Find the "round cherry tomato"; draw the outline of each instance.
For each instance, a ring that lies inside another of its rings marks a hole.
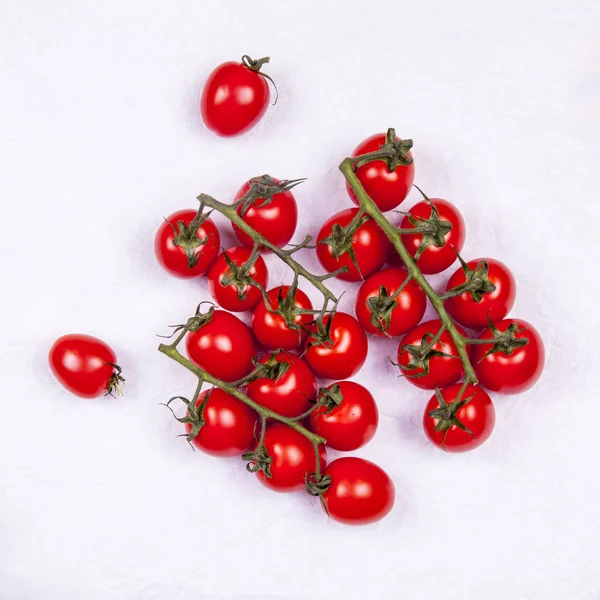
[[[310,416],[310,423],[313,431],[327,440],[326,444],[334,449],[342,451],[351,451],[363,446],[371,440],[375,434],[379,419],[377,406],[372,395],[366,388],[359,384],[351,381],[342,381],[333,384],[321,391],[320,398],[325,399],[327,403],[315,409]]]
[[[121,370],[116,364],[116,357],[113,351],[106,343],[99,339],[85,334],[69,334],[61,337],[54,343],[49,352],[49,365],[54,375],[63,386],[75,395],[86,398],[92,398],[107,394],[120,393],[120,384],[125,380],[120,376]]]
[[[331,476],[331,485],[322,495],[324,506],[330,517],[342,523],[356,525],[368,524],[383,519],[392,509],[395,499],[395,489],[392,481],[385,471],[375,464],[365,459],[354,457],[343,457],[335,460],[327,466],[325,474]]]
[[[317,392],[316,381],[314,375],[306,363],[296,355],[283,351],[279,351],[261,358],[259,364],[268,365],[265,374],[247,385],[247,395],[253,400],[265,407],[283,416],[290,417],[296,417],[306,412],[310,407],[310,401],[315,400]]]
[[[392,337],[405,333],[418,324],[422,319],[426,309],[427,300],[424,292],[413,279],[404,285],[408,275],[407,271],[396,267],[392,267],[380,271],[370,276],[361,286],[356,299],[356,315],[363,328],[369,333],[382,336],[386,335]],[[398,295],[393,297],[402,286],[404,286]]]
[[[178,211],[170,215],[157,231],[154,248],[156,257],[161,266],[168,272],[178,277],[187,278],[198,276],[204,274],[217,257],[220,245],[220,235],[215,225],[211,219],[207,218],[196,228],[189,228],[198,211],[190,209]]]
[[[543,370],[545,359],[545,350],[541,337],[535,328],[526,321],[518,319],[506,319],[493,324],[493,329],[488,328],[481,333],[478,339],[482,340],[498,338],[501,333],[509,332],[509,336],[506,340],[487,344],[474,344],[471,351],[473,363],[477,376],[481,385],[492,391],[507,394],[514,394],[522,392],[532,387],[539,379]]]
[[[305,488],[306,477],[316,471],[316,459],[313,445],[304,435],[284,424],[277,423],[267,429],[264,440],[265,449],[272,460],[270,467],[271,477],[265,477],[264,471],[258,471],[257,475],[260,481],[267,487],[278,492],[292,492],[301,490]],[[322,444],[319,448],[320,471],[324,470],[326,463],[326,449]]]
[[[463,384],[455,384],[440,390],[430,398],[425,410],[423,423],[425,432],[427,436],[433,444],[449,452],[463,452],[471,450],[479,446],[488,439],[492,432],[495,422],[495,410],[489,395],[479,387],[468,385],[459,400],[458,396]]]
[[[249,328],[237,317],[227,312],[219,310],[212,310],[204,317],[204,322],[197,331],[193,331],[188,334],[186,344],[188,354],[191,360],[204,370],[217,378],[227,382],[234,382],[248,375],[254,369],[252,360],[256,352],[255,344]]]
[[[313,325],[306,343],[306,348],[305,358],[311,368],[318,376],[331,379],[346,379],[356,374],[365,362],[368,350],[368,342],[364,331],[356,319],[349,314],[337,311],[331,320],[329,314],[323,318],[323,326],[329,330],[329,336],[320,331],[317,324]]]
[[[191,440],[193,444],[206,453],[215,456],[233,456],[240,455],[252,445],[255,440],[255,429],[257,422],[256,413],[242,402],[219,388],[213,388],[202,393],[195,404],[199,406],[208,397],[202,413],[204,424]],[[192,431],[191,423],[186,423],[186,430],[189,436]]]
[[[201,115],[206,126],[215,133],[221,136],[234,136],[245,132],[252,128],[262,118],[268,106],[270,94],[266,79],[259,71],[261,65],[269,60],[252,61],[244,56],[244,64],[236,62],[226,62],[218,66],[210,75],[202,91],[201,102]]]
[[[367,193],[382,212],[387,212],[397,207],[407,196],[414,181],[414,163],[407,165],[398,165],[394,171],[390,171],[385,160],[376,160],[359,167],[356,171],[356,175]],[[372,135],[357,146],[352,155],[354,157],[373,152],[379,150],[386,142],[386,133]],[[347,190],[354,203],[358,204],[355,194],[348,184],[346,184]],[[412,157],[412,152],[407,152],[408,156]]]
[[[310,314],[295,314],[294,309],[312,310],[313,306],[307,295],[301,289],[296,289],[295,293],[290,292],[290,286],[281,286],[267,291],[267,296],[270,303],[268,308],[264,300],[259,302],[254,310],[252,320],[252,327],[257,338],[266,348],[291,350],[300,347],[306,338],[306,332],[302,329],[295,330],[288,327],[283,316],[270,312],[269,308],[273,310],[281,309],[289,313],[290,317],[289,322],[306,328],[315,318]]]
[[[268,273],[266,265],[262,257],[258,256],[252,266],[248,270],[246,266],[252,254],[251,250],[241,246],[237,246],[224,251],[215,261],[208,274],[209,291],[214,299],[222,308],[235,312],[239,312],[253,309],[263,297],[260,288],[248,282],[252,280],[266,289],[268,278]]]
[[[456,382],[463,376],[463,369],[461,361],[457,356],[456,347],[448,331],[444,331],[438,341],[430,347],[430,344],[442,326],[441,321],[436,319],[422,323],[403,337],[399,344],[397,361],[401,372],[406,376],[406,380],[418,387],[424,389],[433,389],[446,386]],[[457,325],[457,329],[461,335],[467,336],[463,329]]]
[[[506,265],[496,259],[484,258],[472,260],[466,263],[469,270],[469,278],[474,280],[478,285],[478,290],[474,292],[467,291],[457,296],[449,298],[445,301],[445,307],[452,317],[463,326],[473,329],[481,329],[488,325],[488,317],[493,322],[503,319],[513,307],[516,294],[516,284],[513,274]],[[467,277],[462,266],[450,278],[446,287],[446,291],[456,288],[467,281]]]
[[[373,220],[367,217],[355,231],[344,230],[353,220],[359,209],[352,208],[338,213],[332,217],[322,226],[317,238],[317,256],[323,267],[330,273],[347,266],[347,271],[338,275],[338,278],[347,281],[358,281],[369,276],[381,268],[385,262],[388,251],[389,241]]]

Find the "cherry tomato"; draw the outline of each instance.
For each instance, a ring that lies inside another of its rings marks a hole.
[[[445,301],[445,307],[452,317],[463,326],[473,329],[480,329],[488,325],[488,317],[493,322],[503,319],[513,307],[516,294],[516,284],[513,274],[506,265],[496,259],[485,258],[472,260],[466,263],[471,276],[478,284],[479,289],[473,293],[468,291],[456,296],[449,298]],[[462,266],[450,278],[446,287],[446,291],[456,288],[467,281],[467,277]]]
[[[154,248],[156,257],[161,266],[168,272],[178,277],[185,278],[195,277],[204,274],[217,257],[220,245],[220,235],[215,225],[211,219],[207,218],[196,228],[190,226],[197,214],[195,210],[190,209],[178,211],[170,215],[157,231]]]
[[[252,399],[263,406],[283,416],[290,417],[296,417],[306,412],[310,407],[310,401],[315,400],[317,392],[316,381],[314,375],[306,363],[296,355],[285,351],[278,351],[262,358],[258,363],[269,366],[265,374],[247,385],[247,395]]]
[[[290,291],[290,286],[281,286],[267,291],[267,296],[270,303],[268,308],[264,300],[259,302],[254,310],[252,320],[252,327],[257,338],[266,348],[291,350],[300,347],[306,338],[306,333],[301,329],[295,330],[288,327],[283,316],[270,312],[269,308],[273,310],[281,309],[288,312],[290,316],[289,322],[306,328],[315,318],[310,314],[295,314],[294,309],[312,310],[313,306],[309,298],[302,290],[297,289],[293,295]]]
[[[433,444],[449,452],[463,452],[471,450],[479,446],[488,439],[492,432],[495,422],[495,409],[489,396],[483,389],[469,384],[460,398],[458,398],[462,384],[454,384],[440,390],[430,398],[425,410],[423,423],[425,432],[427,436]]]
[[[427,299],[422,289],[412,280],[405,284],[408,273],[403,269],[392,267],[380,271],[370,276],[361,286],[356,299],[356,315],[363,328],[369,333],[382,336],[386,335],[392,337],[401,335],[417,325],[422,319],[426,309]],[[393,297],[401,289],[400,293]]]
[[[543,370],[545,359],[545,350],[541,337],[535,328],[526,321],[518,319],[506,319],[493,324],[493,329],[488,328],[481,333],[478,339],[482,340],[498,338],[499,334],[508,332],[508,337],[503,341],[499,341],[494,344],[475,344],[471,351],[473,363],[477,376],[481,385],[492,391],[507,394],[513,394],[520,393],[532,387],[539,379]]]
[[[446,386],[456,382],[463,376],[463,369],[461,361],[457,356],[456,346],[447,330],[443,332],[438,341],[429,348],[431,342],[439,331],[442,325],[441,321],[437,319],[422,323],[403,337],[399,344],[397,361],[401,372],[406,376],[406,380],[418,387],[424,389],[433,389]],[[458,333],[467,336],[463,329],[457,325]]]
[[[327,440],[326,445],[339,451],[351,451],[363,446],[371,440],[375,434],[379,419],[377,406],[372,395],[366,388],[359,384],[351,381],[342,381],[333,384],[321,391],[320,398],[327,400],[327,404],[318,407],[310,414],[310,424],[313,431]]]
[[[237,317],[227,312],[219,310],[212,310],[205,316],[205,321],[197,331],[190,332],[187,337],[186,345],[188,354],[192,361],[215,377],[227,382],[234,382],[248,375],[253,369],[252,359],[256,353],[255,344],[249,328]]]
[[[217,259],[211,268],[208,274],[209,291],[214,299],[222,308],[235,312],[239,312],[253,309],[263,297],[259,287],[249,283],[253,281],[266,289],[268,278],[268,273],[266,265],[262,257],[258,256],[252,266],[248,270],[247,265],[252,253],[250,249],[239,246],[224,251]]]
[[[356,525],[368,524],[383,519],[392,509],[395,499],[395,489],[392,481],[385,471],[375,464],[365,459],[354,457],[345,457],[334,460],[328,466],[324,474],[331,477],[331,485],[322,495],[324,507],[331,518],[342,523]]]
[[[365,362],[368,350],[368,342],[364,331],[356,319],[349,314],[337,311],[331,320],[329,314],[323,318],[323,326],[329,330],[329,336],[323,340],[317,324],[313,325],[306,343],[306,348],[305,358],[311,368],[318,376],[331,379],[346,379],[356,374]]]
[[[356,171],[356,175],[367,193],[382,212],[387,212],[397,207],[407,196],[414,181],[414,163],[407,165],[399,165],[394,171],[390,171],[385,160],[376,160],[359,167]],[[373,152],[379,150],[386,142],[386,133],[379,133],[366,139],[357,146],[352,155],[354,157]],[[354,203],[358,204],[355,194],[348,184],[346,184],[347,190]],[[408,156],[412,158],[412,152],[407,152]]]
[[[347,267],[347,271],[338,275],[338,278],[347,281],[358,281],[369,276],[381,268],[385,262],[388,251],[389,241],[373,220],[367,217],[356,231],[344,230],[353,220],[359,209],[352,208],[338,213],[332,217],[322,226],[317,238],[317,256],[323,267],[329,272],[333,272],[342,267]]]
[[[85,334],[69,334],[61,337],[54,343],[49,352],[49,365],[54,375],[63,386],[75,395],[86,398],[92,398],[107,394],[120,393],[119,385],[125,380],[120,376],[121,369],[116,365],[116,357],[113,351],[106,343],[99,339]]]

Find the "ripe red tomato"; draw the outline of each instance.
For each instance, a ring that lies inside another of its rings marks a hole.
[[[397,166],[395,170],[390,171],[385,160],[376,160],[359,167],[356,171],[356,175],[367,193],[382,212],[387,212],[397,207],[407,196],[414,181],[414,163]],[[373,152],[379,150],[386,142],[386,133],[372,135],[357,146],[352,155],[354,157]],[[347,190],[354,203],[358,204],[355,194],[348,184],[346,184]],[[412,154],[409,150],[406,155],[412,159]]]
[[[323,320],[323,326],[329,329],[329,336],[323,331],[319,331],[318,323],[312,326],[306,342],[306,348],[305,358],[311,368],[318,376],[331,379],[346,379],[356,374],[365,362],[368,350],[368,342],[364,331],[356,319],[347,313],[337,311],[332,319],[327,314]]]
[[[206,126],[215,133],[221,136],[234,136],[245,132],[252,128],[263,116],[268,106],[270,94],[266,79],[259,71],[262,64],[269,59],[252,60],[247,57],[243,57],[244,64],[232,61],[224,63],[215,68],[209,76],[202,91],[201,102],[201,115]]]
[[[270,304],[268,309],[264,301],[260,301],[255,308],[252,319],[252,327],[257,338],[266,348],[291,350],[300,347],[306,338],[306,333],[301,329],[295,330],[289,328],[283,316],[270,312],[269,307],[273,310],[281,309],[290,315],[289,322],[306,328],[315,318],[310,314],[294,314],[295,309],[312,310],[313,306],[307,295],[299,288],[292,294],[290,286],[281,286],[267,291],[267,296]]]
[[[406,376],[406,380],[418,387],[424,389],[432,389],[447,386],[458,381],[463,375],[463,368],[460,360],[457,356],[456,346],[447,330],[444,331],[438,341],[429,348],[431,342],[439,331],[442,325],[440,320],[436,319],[422,323],[403,337],[399,344],[397,361],[401,372]],[[464,330],[457,325],[458,332],[466,336]]]
[[[260,288],[250,283],[251,279],[265,289],[268,281],[268,273],[266,265],[262,257],[258,256],[252,266],[248,268],[248,262],[251,257],[252,250],[241,246],[237,246],[224,251],[217,259],[211,268],[208,274],[209,291],[214,299],[222,308],[235,312],[239,312],[253,309],[263,297]]]
[[[468,385],[461,398],[457,401],[462,384],[454,384],[439,391],[431,397],[426,407],[423,421],[425,433],[433,444],[449,452],[463,452],[471,450],[479,446],[488,439],[492,432],[495,422],[495,410],[489,395],[479,387]]]
[[[372,523],[382,519],[391,511],[395,500],[395,489],[392,481],[385,471],[375,464],[365,459],[354,457],[343,457],[335,460],[327,466],[325,474],[331,476],[331,485],[322,495],[325,508],[331,518],[342,523],[356,525]]]
[[[468,292],[449,298],[445,302],[446,309],[455,320],[466,328],[477,329],[484,328],[488,323],[488,317],[493,322],[503,319],[513,307],[516,294],[516,284],[513,274],[506,265],[496,259],[485,258],[472,260],[466,263],[471,272],[469,277],[478,284],[478,291]],[[468,280],[462,266],[450,278],[446,287],[446,292],[463,284]],[[489,288],[494,291],[485,291]]]
[[[260,359],[259,364],[267,365],[268,367],[263,376],[248,384],[247,389],[247,395],[253,400],[265,407],[283,416],[290,417],[296,417],[306,412],[310,407],[310,402],[315,400],[317,392],[317,387],[314,375],[306,363],[296,355],[285,351],[277,351]]]
[[[371,440],[375,434],[379,419],[377,406],[375,400],[370,392],[360,384],[349,381],[342,381],[331,385],[325,389],[321,390],[320,398],[326,399],[328,403],[315,409],[310,416],[311,429],[326,440],[327,446],[340,451],[351,451],[363,446]]]
[[[92,398],[107,394],[120,393],[119,385],[124,381],[120,374],[121,370],[116,364],[116,357],[113,351],[106,343],[99,339],[85,334],[69,334],[61,337],[54,343],[49,352],[49,365],[54,375],[63,386],[75,395],[86,398]]]
[[[353,208],[342,211],[333,216],[322,226],[317,238],[317,256],[323,267],[330,273],[335,271],[342,267],[347,267],[347,271],[338,275],[338,278],[347,281],[358,281],[369,276],[381,268],[386,260],[389,244],[388,239],[372,219],[368,218],[353,232],[350,230],[344,231],[358,213],[358,209]]]
[[[202,414],[205,423],[191,440],[193,444],[207,454],[224,457],[240,455],[252,445],[255,439],[255,429],[257,422],[257,416],[255,412],[235,397],[218,388],[213,389],[202,392],[196,403],[198,407],[208,395]],[[186,430],[189,436],[193,427],[191,423],[186,423]]]
[[[316,471],[316,459],[313,445],[304,435],[284,424],[276,423],[267,429],[264,440],[265,449],[272,460],[270,465],[271,477],[266,477],[262,471],[257,472],[258,479],[267,487],[278,492],[292,492],[301,490],[305,488],[306,477]],[[319,446],[320,467],[321,473],[324,469],[326,464],[326,450],[324,445]]]
[[[166,271],[178,277],[185,278],[198,276],[205,273],[218,255],[220,244],[220,236],[218,230],[212,220],[207,218],[197,227],[189,227],[198,213],[194,209],[178,211],[170,215],[157,231],[154,248],[157,260]]]
[[[481,333],[478,339],[483,340],[497,338],[500,333],[508,332],[508,336],[505,341],[494,344],[475,344],[471,351],[473,363],[477,376],[481,385],[492,391],[507,394],[514,394],[523,392],[533,386],[541,376],[545,360],[545,350],[541,337],[535,328],[526,321],[518,319],[506,319],[493,324],[493,329],[488,328]]]
[[[256,353],[255,344],[249,328],[237,317],[227,312],[215,309],[197,331],[192,331],[187,336],[186,345],[189,358],[201,368],[217,378],[227,382],[234,382],[248,375],[253,369],[252,359]]]
[[[380,271],[370,276],[361,286],[356,299],[356,315],[363,328],[369,333],[382,336],[386,335],[392,337],[405,333],[418,324],[422,319],[426,309],[427,300],[424,292],[413,279],[404,285],[408,274],[406,270],[392,267]],[[402,291],[393,298],[394,295],[404,284]]]

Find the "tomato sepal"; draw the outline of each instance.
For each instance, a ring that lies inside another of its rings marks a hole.
[[[104,363],[112,366],[115,371],[113,373],[110,377],[107,384],[106,389],[106,394],[104,395],[109,395],[113,397],[123,395],[123,391],[122,387],[126,380],[122,375],[122,368],[118,365],[111,362]]]
[[[212,210],[207,213],[203,213],[202,207],[197,213],[193,220],[187,226],[182,220],[178,220],[176,226],[165,218],[165,222],[173,229],[174,234],[173,241],[173,245],[184,249],[189,269],[194,268],[198,262],[200,257],[200,253],[196,252],[197,248],[206,244],[209,240],[209,238],[200,239],[197,235],[198,230],[206,221],[212,212]]]
[[[436,387],[435,394],[439,407],[429,412],[428,416],[433,419],[438,419],[435,428],[435,432],[443,431],[442,447],[445,451],[445,440],[448,430],[454,426],[459,428],[474,437],[472,431],[463,424],[457,417],[457,412],[475,397],[475,393],[467,398],[462,399],[462,393],[459,393],[457,397],[451,403],[447,403],[443,397],[439,388],[440,387]]]
[[[389,128],[386,133],[386,143],[377,151],[364,155],[360,155],[353,160],[354,170],[355,170],[366,164],[375,160],[384,160],[390,173],[394,171],[400,166],[408,166],[413,163],[413,159],[410,153],[413,143],[412,139],[406,139],[400,140],[398,139],[394,128]]]
[[[408,344],[400,347],[410,355],[410,361],[406,366],[399,363],[392,363],[405,372],[419,370],[419,372],[415,374],[406,373],[405,376],[411,379],[415,379],[427,376],[430,371],[430,360],[435,357],[458,358],[460,357],[434,349],[435,346],[445,329],[441,328],[439,332],[434,336],[428,333],[424,335],[420,344],[416,345]]]
[[[449,290],[444,294],[443,298],[446,299],[461,295],[466,292],[469,292],[474,302],[481,302],[484,294],[490,293],[496,291],[496,286],[490,280],[488,276],[489,270],[489,266],[486,260],[481,260],[472,270],[455,249],[455,252],[460,263],[466,279],[465,283]]]

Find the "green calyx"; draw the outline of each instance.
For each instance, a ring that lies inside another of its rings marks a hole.
[[[208,243],[209,237],[201,239],[196,235],[199,229],[209,216],[210,213],[203,214],[201,208],[192,221],[187,226],[183,221],[179,220],[176,225],[168,221],[166,221],[172,229],[174,233],[173,241],[173,245],[177,247],[181,247],[185,252],[189,268],[193,268],[198,263],[199,257],[198,248]]]
[[[481,260],[472,270],[467,264],[457,252],[456,253],[466,278],[465,283],[449,290],[443,297],[448,298],[460,295],[466,292],[469,292],[474,302],[480,302],[485,294],[495,291],[496,287],[489,279],[489,267],[487,261]]]
[[[333,223],[331,234],[318,242],[320,244],[324,244],[330,246],[332,257],[338,261],[345,253],[349,256],[353,264],[362,278],[361,270],[358,264],[352,243],[355,235],[358,230],[369,218],[359,212],[357,214],[348,225],[343,226],[338,223]]]
[[[227,273],[221,277],[220,284],[225,287],[231,285],[236,285],[238,300],[244,300],[248,295],[252,286],[259,287],[257,283],[249,274],[258,259],[260,254],[258,246],[256,247],[246,262],[241,266],[236,264],[229,256],[226,251],[222,252],[228,268]]]
[[[271,469],[272,459],[268,453],[264,444],[259,444],[255,450],[242,454],[242,460],[247,461],[246,468],[248,472],[255,473],[262,471],[265,477],[270,478],[272,477]]]
[[[113,363],[108,362],[106,363],[113,367],[114,371],[110,377],[107,383],[106,390],[106,395],[114,396],[122,396],[123,392],[122,388],[125,381],[124,377],[122,375],[122,371],[121,367]]]
[[[325,411],[324,412],[328,414],[342,403],[344,398],[340,387],[338,384],[334,384],[326,388],[325,386],[319,390],[317,405],[325,407]]]
[[[291,180],[285,180],[278,182],[268,174],[249,179],[250,189],[240,198],[236,204],[240,206],[240,215],[243,217],[253,203],[260,201],[260,207],[266,206],[272,202],[274,195],[287,192],[306,180],[302,178]]]
[[[176,420],[181,423],[190,425],[190,430],[188,434],[183,434],[177,437],[185,437],[190,444],[197,436],[205,423],[203,415],[205,407],[212,392],[212,388],[206,394],[200,403],[197,403],[197,396],[191,401],[182,396],[174,396],[164,405],[170,410]],[[183,402],[187,409],[185,417],[178,417],[172,409],[171,403],[177,400]]]
[[[493,339],[489,342],[494,344],[491,349],[485,353],[484,357],[496,353],[502,353],[509,357],[516,349],[524,347],[529,343],[529,339],[525,338],[517,338],[516,334],[526,330],[523,328],[519,328],[517,324],[513,322],[509,325],[505,331],[501,332],[491,321],[488,314],[488,320],[489,328],[493,335]]]
[[[434,349],[434,347],[437,343],[441,334],[439,333],[435,337],[428,333],[423,336],[421,343],[417,345],[406,345],[402,346],[402,350],[406,351],[410,357],[408,365],[399,365],[402,370],[406,372],[406,376],[410,378],[419,378],[428,375],[430,370],[430,361],[435,357],[439,357],[458,358],[447,353]],[[416,373],[407,373],[410,371],[419,371]]]
[[[272,83],[274,87],[276,92],[276,96],[275,100],[272,104],[276,104],[278,97],[278,89],[274,81],[270,76],[265,73],[261,71],[262,66],[270,62],[270,57],[265,57],[258,59],[253,59],[247,55],[243,55],[241,59],[242,64],[247,68],[257,73]]]
[[[386,142],[377,151],[361,156],[355,157],[353,160],[355,169],[375,160],[382,160],[386,162],[388,169],[390,173],[394,171],[400,166],[410,166],[413,162],[410,152],[414,142],[410,139],[398,140],[396,133],[394,128],[388,128],[386,135]]]
[[[260,362],[256,361],[254,364],[257,370],[257,378],[267,378],[272,381],[277,382],[290,370],[290,363],[286,360],[277,361],[277,357],[280,353],[280,351],[276,350],[269,355],[268,359],[264,362]]]
[[[436,388],[435,394],[439,404],[439,407],[433,410],[428,413],[429,417],[436,420],[435,431],[443,431],[442,449],[445,447],[445,440],[448,430],[453,427],[457,427],[474,437],[474,434],[459,420],[457,416],[458,411],[474,398],[474,394],[465,399],[461,398],[462,394],[459,394],[453,402],[447,403],[443,397],[439,388]]]

